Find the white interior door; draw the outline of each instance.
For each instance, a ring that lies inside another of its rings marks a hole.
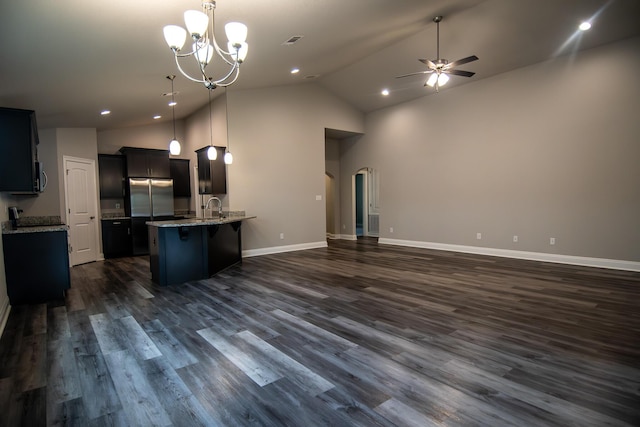
[[[67,213],[67,223],[69,227],[70,247],[70,262],[71,266],[96,261],[97,259],[97,208],[96,195],[95,164],[94,160],[71,158],[65,157],[65,190]]]

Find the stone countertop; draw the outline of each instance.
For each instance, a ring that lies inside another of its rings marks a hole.
[[[188,218],[175,220],[157,221],[152,221],[146,222],[147,225],[157,227],[179,227],[196,226],[219,225],[241,221],[249,219],[256,218],[256,216],[238,215],[209,218]]]
[[[68,231],[69,227],[63,223],[58,225],[46,225],[26,226],[22,226],[15,229],[8,227],[3,227],[2,234],[11,234],[34,233],[48,232],[61,231]]]

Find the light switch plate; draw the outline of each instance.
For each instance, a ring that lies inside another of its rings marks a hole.
[[[322,200],[322,196],[320,195],[316,195],[316,199],[317,201],[321,201]]]

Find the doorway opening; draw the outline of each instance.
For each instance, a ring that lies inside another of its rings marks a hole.
[[[378,175],[374,168],[365,167],[360,169],[353,177],[352,187],[353,189],[353,217],[354,231],[356,238],[367,237],[379,237],[379,231],[378,189]]]

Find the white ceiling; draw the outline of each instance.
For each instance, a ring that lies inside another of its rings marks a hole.
[[[436,27],[432,20],[435,15],[444,15],[440,28],[440,56],[451,61],[474,54],[481,58],[460,68],[478,73],[471,78],[454,76],[444,90],[562,55],[640,34],[640,0],[217,0],[216,23],[221,32],[224,23],[233,20],[244,22],[249,28],[249,54],[238,81],[229,91],[316,82],[362,111],[367,112],[423,96],[434,96],[434,90],[423,88],[424,78],[420,76],[397,79],[393,76],[424,70],[418,58],[436,59]],[[204,87],[188,81],[176,72],[173,56],[163,40],[162,27],[170,23],[182,25],[183,10],[200,8],[200,0],[120,0],[98,1],[74,0],[0,0],[0,106],[35,109],[39,127],[92,127],[104,129],[151,124],[153,114],[163,114],[163,120],[170,120],[171,112],[162,93],[170,91],[170,83],[164,76],[176,73],[175,88],[178,92],[176,116],[182,119],[207,103],[208,95]],[[594,17],[592,30],[572,38],[579,22]],[[305,36],[293,46],[283,46],[282,42],[295,35]],[[103,118],[98,113],[107,107],[114,113]],[[288,72],[295,65],[303,70],[295,76]],[[382,97],[379,92],[386,87],[391,91],[390,97]],[[224,89],[217,89],[213,96],[219,95]]]

